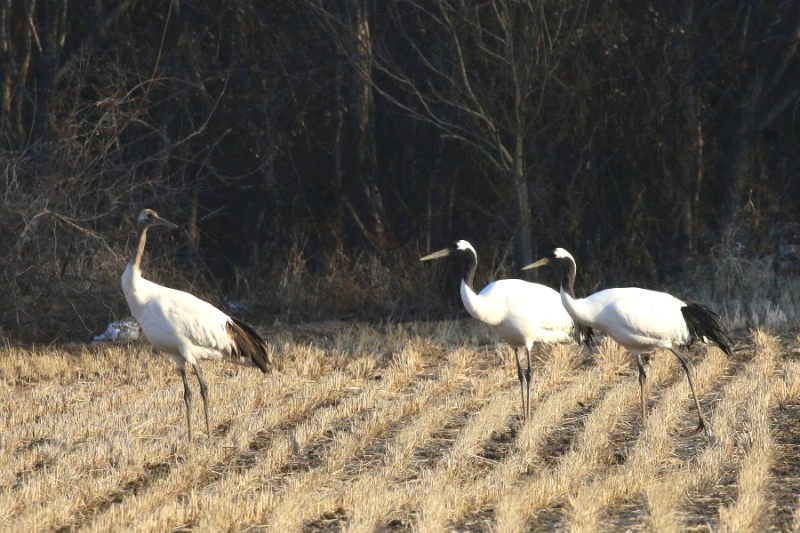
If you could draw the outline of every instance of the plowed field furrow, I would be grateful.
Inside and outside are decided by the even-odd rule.
[[[154,438],[168,431],[170,424],[174,425],[178,414],[175,407],[179,398],[174,387],[167,388],[155,383],[150,392],[142,394],[134,394],[128,402],[119,396],[108,402],[99,400],[97,406],[89,405],[82,411],[63,412],[44,423],[28,424],[8,429],[5,434],[9,444],[7,455],[17,450],[23,451],[5,462],[11,472],[25,471],[29,464],[40,462],[43,457],[51,457],[64,468],[73,466],[80,472],[87,466],[70,460],[70,456],[86,459],[101,452],[97,449],[109,446],[108,441],[113,438],[124,439],[131,438],[132,434],[148,434]],[[175,415],[166,419],[152,415],[162,412]],[[71,477],[72,473],[65,471],[64,475]],[[105,457],[98,457],[97,461],[104,461]]]
[[[458,350],[448,355],[448,364],[439,368],[436,377],[402,396],[385,399],[345,430],[337,432],[331,439],[331,446],[327,449],[324,462],[320,467],[294,475],[282,482],[276,493],[274,482],[269,482],[266,486],[258,488],[260,509],[251,524],[267,523],[270,530],[277,531],[291,530],[291,524],[299,525],[302,521],[304,509],[316,499],[324,496],[323,491],[327,490],[331,477],[337,475],[368,446],[376,439],[380,439],[392,427],[430,407],[431,402],[438,404],[441,400],[449,398],[468,384],[468,375],[472,373],[475,353],[471,351]],[[204,524],[205,528],[215,529],[225,522],[225,517],[208,516],[209,522]]]
[[[744,452],[736,480],[737,493],[735,503],[720,508],[719,515],[720,529],[724,531],[734,531],[763,530],[766,524],[765,513],[768,510],[766,488],[770,479],[770,471],[775,459],[774,444],[769,425],[771,412],[777,398],[770,386],[774,381],[771,370],[766,368],[763,374],[753,377],[756,384],[756,393],[750,396],[744,408],[743,416],[736,430],[737,447]],[[757,339],[756,350],[772,354],[773,362],[778,352],[777,340],[761,334]],[[766,354],[759,357],[770,357]]]
[[[358,387],[358,394],[350,395],[345,400],[323,408],[317,408],[321,399],[329,398],[337,391],[332,389],[331,376],[326,376],[318,383],[309,385],[305,393],[294,398],[292,404],[270,410],[264,418],[258,421],[261,433],[266,428],[282,428],[267,446],[260,446],[259,455],[252,458],[247,468],[230,470],[223,477],[215,476],[213,483],[195,483],[197,478],[211,481],[203,472],[220,460],[215,457],[197,461],[192,470],[178,472],[154,484],[147,492],[133,495],[120,505],[110,509],[91,523],[92,530],[105,531],[114,524],[124,524],[139,530],[179,528],[192,523],[192,508],[186,508],[185,501],[187,497],[209,492],[230,502],[239,497],[250,483],[275,474],[308,442],[318,437],[336,420],[370,408],[373,402],[404,388],[414,381],[418,381],[425,368],[416,355],[398,359],[390,368],[382,372],[381,379],[362,380],[348,385]],[[189,512],[186,516],[175,512],[174,507]],[[286,420],[295,420],[293,424],[286,426]],[[239,512],[235,506],[231,511]]]
[[[775,448],[775,460],[772,466],[768,492],[776,499],[782,501],[797,501],[794,506],[773,506],[768,522],[767,529],[773,531],[800,531],[800,521],[795,521],[795,516],[800,517],[800,463],[800,361],[784,361],[776,395],[778,406],[771,414],[770,428]],[[788,350],[784,348],[780,351],[785,354]]]
[[[92,479],[95,483],[99,479],[130,474],[138,475],[142,469],[138,456],[130,457],[130,453],[138,454],[135,443],[143,433],[151,443],[159,442],[159,450],[153,450],[153,457],[165,456],[162,435],[170,434],[170,426],[155,426],[163,421],[151,415],[169,409],[163,391],[156,391],[146,396],[139,397],[121,410],[98,412],[93,410],[83,413],[71,413],[55,420],[50,431],[59,437],[56,442],[46,439],[31,449],[39,461],[44,457],[48,458],[46,465],[28,476],[24,485],[15,484],[1,494],[0,498],[11,500],[15,512],[22,512],[26,505],[40,509],[40,502],[50,502],[54,493],[66,497],[64,486],[76,485],[81,486],[80,479]],[[28,461],[23,454],[21,460]]]
[[[6,466],[0,474],[0,487],[5,488],[13,485],[13,478],[20,472],[30,471],[33,465],[46,463],[48,457],[73,447],[87,429],[93,427],[100,431],[107,420],[108,413],[117,411],[137,402],[153,402],[156,397],[163,396],[164,383],[152,383],[146,388],[141,383],[122,385],[119,379],[107,379],[102,377],[90,382],[80,382],[67,386],[51,382],[42,383],[21,394],[9,398],[4,410],[6,426],[0,433],[4,435],[5,444],[0,450],[0,463]],[[45,358],[56,366],[60,365],[64,356],[51,355]],[[152,360],[149,353],[138,354]]]
[[[674,446],[668,460],[663,463],[662,470],[681,464],[687,464],[697,456],[699,447],[708,444],[704,435],[688,435],[697,420],[694,409],[685,409],[687,399],[683,398],[683,419],[677,423],[677,427],[671,430]],[[647,500],[644,493],[640,492],[612,502],[604,509],[600,520],[605,527],[624,530],[633,528],[649,515]],[[699,398],[704,413],[713,418],[713,411],[724,389],[745,366],[746,361],[728,357],[724,370],[716,379],[710,389]],[[630,457],[634,456],[642,434],[638,429],[627,433],[626,445],[617,445],[619,454],[625,456],[625,461],[620,462],[620,466]],[[730,487],[725,485],[724,477],[715,485],[714,490],[730,491]],[[686,381],[684,373],[679,371],[677,381]],[[567,527],[568,515],[566,516],[562,527]],[[735,473],[730,479],[735,478]]]
[[[130,400],[153,394],[153,388],[165,389],[171,386],[175,377],[174,364],[160,356],[154,355],[149,349],[112,347],[78,355],[67,353],[54,349],[48,349],[44,355],[35,356],[37,367],[53,367],[51,375],[25,390],[25,394],[14,395],[9,404],[19,406],[7,415],[5,431],[15,429],[22,434],[22,428],[28,429],[31,439],[39,435],[47,437],[53,421],[66,416],[71,417],[81,413],[85,415],[95,410],[99,412],[118,409]],[[81,369],[85,364],[89,369]]]
[[[442,426],[453,413],[474,409],[507,383],[508,371],[495,369],[487,374],[469,380],[467,388],[447,397],[444,401],[418,413],[412,418],[403,420],[404,427],[385,445],[386,452],[377,468],[367,464],[362,467],[348,467],[348,471],[359,471],[358,478],[337,475],[333,477],[331,486],[318,498],[308,492],[304,498],[307,504],[301,507],[303,513],[295,513],[293,523],[285,524],[287,530],[294,530],[304,521],[321,515],[325,510],[344,509],[350,517],[348,529],[354,531],[372,531],[379,520],[391,512],[391,501],[387,496],[391,486],[414,475],[414,451],[429,441],[432,433]],[[358,504],[368,498],[374,503],[366,507]]]
[[[615,530],[630,530],[649,516],[648,503],[643,491],[610,502],[602,512],[599,521],[605,527]],[[704,436],[687,434],[697,421],[693,410],[684,408],[683,417],[672,431],[675,446],[669,456],[662,464],[659,470],[659,474],[681,464],[685,465],[697,457],[699,448],[708,444]],[[728,360],[725,370],[715,381],[714,386],[699,398],[705,414],[713,418],[713,407],[717,404],[724,388],[743,367],[745,363]],[[697,505],[701,515],[705,505],[698,500],[713,498],[724,500],[727,494],[733,494],[733,486],[736,472],[727,467],[720,473],[720,478],[714,486],[710,488],[711,492],[704,492],[700,498],[692,500],[692,504]],[[628,434],[631,440],[619,449],[619,454],[624,455],[626,459],[635,455],[640,432],[638,429]],[[563,527],[567,527],[569,515],[565,515]],[[681,373],[680,378],[686,380],[685,376]]]
[[[651,525],[660,531],[682,531],[686,526],[686,517],[681,503],[695,490],[701,490],[709,484],[718,483],[724,468],[735,463],[735,454],[738,434],[746,407],[753,399],[762,394],[771,394],[769,387],[765,388],[763,383],[773,374],[775,362],[775,352],[765,344],[766,337],[759,335],[756,339],[755,356],[723,390],[722,397],[714,411],[714,416],[711,422],[713,430],[709,443],[688,465],[680,464],[666,471],[658,478],[639,476],[635,478],[636,482],[628,486],[628,493],[644,489],[649,505]],[[706,509],[704,524],[715,524],[718,520],[718,509]],[[641,455],[647,454],[648,450],[643,445]]]
[[[76,461],[65,461],[64,465],[72,465],[71,473],[46,472],[40,483],[53,485],[56,497],[47,499],[47,505],[30,507],[29,511],[22,510],[15,519],[22,528],[29,523],[45,527],[58,527],[57,524],[78,524],[126,495],[126,488],[134,487],[136,493],[145,492],[155,477],[142,475],[143,458],[152,463],[170,465],[168,478],[179,476],[186,470],[194,468],[198,472],[205,472],[206,464],[189,461],[176,462],[172,457],[174,453],[172,443],[185,441],[185,416],[177,412],[174,426],[163,426],[167,431],[161,435],[152,435],[150,431],[141,431],[146,425],[163,424],[157,415],[167,409],[182,410],[180,396],[171,394],[172,401],[167,402],[156,393],[155,405],[126,406],[126,410],[108,413],[105,424],[114,427],[115,421],[124,427],[134,425],[134,429],[126,432],[116,431],[111,434],[111,440],[92,454],[83,454],[103,467],[92,470],[91,465],[85,466],[83,471],[74,469]],[[244,372],[233,379],[217,383],[210,380],[212,416],[216,406],[230,405],[233,413],[242,413],[241,418],[233,421],[222,441],[211,444],[206,458],[215,457],[224,451],[241,447],[257,429],[258,418],[264,409],[271,410],[271,405],[296,404],[298,395],[304,403],[308,397],[306,380],[292,373],[268,377],[266,383],[255,381],[266,379],[253,372]],[[363,363],[356,361],[349,370],[331,373],[330,380],[339,389],[354,381],[353,370],[361,368]],[[78,476],[92,476],[92,484],[68,485],[67,490],[59,488],[63,481]],[[199,448],[205,444],[200,436],[194,443]],[[30,499],[22,498],[29,504]]]
[[[473,463],[486,460],[477,457],[477,453],[484,444],[486,439],[492,432],[501,430],[511,422],[511,416],[514,410],[519,408],[519,396],[515,387],[495,394],[476,411],[471,413],[449,450],[436,449],[440,457],[434,466],[413,473],[411,479],[391,485],[385,485],[379,489],[372,489],[376,499],[381,502],[382,514],[372,509],[355,508],[351,530],[371,531],[377,529],[391,529],[387,522],[406,524],[415,524],[418,510],[424,508],[429,501],[440,501],[439,496],[451,486],[457,486],[474,476]],[[434,503],[427,507],[428,515],[424,517],[424,521],[431,522],[439,518],[439,523],[443,526],[446,522],[446,511]],[[441,515],[435,518],[431,514]]]
[[[192,406],[196,440],[187,444],[182,385],[172,363],[145,347],[0,349],[0,531],[294,531],[321,532],[558,531],[785,531],[800,530],[800,336],[784,332],[779,339],[759,331],[738,335],[734,354],[729,358],[713,347],[698,352],[693,373],[701,405],[711,425],[712,435],[689,435],[697,418],[683,371],[669,352],[656,351],[648,364],[650,399],[646,426],[640,421],[637,371],[629,354],[607,339],[594,351],[560,345],[537,351],[531,390],[531,418],[522,420],[513,354],[500,346],[481,323],[459,320],[442,323],[367,324],[333,322],[275,328],[277,370],[270,375],[226,364],[204,364],[210,388],[211,438],[204,431],[202,401]]]
[[[616,463],[615,452],[610,439],[617,425],[630,409],[635,409],[639,400],[639,382],[635,379],[611,389],[597,408],[590,413],[579,439],[568,453],[562,457],[557,466],[529,480],[525,480],[499,500],[496,510],[498,530],[511,531],[523,529],[530,516],[537,510],[563,500],[574,491],[583,490],[589,495],[594,484],[591,480],[604,477],[603,473]],[[688,393],[688,385],[684,382],[678,382],[669,389],[655,409],[651,411],[646,430],[654,427],[664,431],[676,421],[682,411],[680,399],[685,398]],[[671,371],[680,371],[673,359],[660,352],[652,361],[648,369],[648,383],[652,375],[652,387],[660,387]],[[697,368],[695,383],[700,395],[710,386],[711,380],[724,370],[724,361],[708,358]],[[635,468],[635,463],[628,459],[623,468]]]
[[[687,428],[693,428],[692,404],[686,400],[691,395],[685,378],[670,388],[650,414],[647,426],[638,438],[625,463],[617,468],[613,468],[595,481],[582,487],[573,487],[574,494],[571,499],[571,522],[569,526],[582,531],[590,530],[597,525],[605,508],[613,502],[623,500],[634,495],[636,491],[631,489],[642,479],[647,479],[655,475],[668,464],[684,464],[673,454],[676,441],[684,442],[689,438],[699,440],[700,436],[690,437],[686,435]],[[695,366],[694,381],[698,396],[703,397],[723,372],[727,362],[723,353],[715,350],[708,353],[701,363]]]
[[[201,508],[219,508],[222,494],[230,501],[230,495],[235,495],[233,499],[243,503],[239,506],[228,506],[233,514],[203,514],[201,529],[218,529],[226,524],[241,524],[249,522],[253,524],[272,523],[263,519],[263,515],[271,515],[277,506],[284,506],[273,514],[275,518],[285,517],[290,520],[291,511],[300,506],[300,500],[292,497],[310,492],[333,471],[339,472],[345,464],[387,431],[400,420],[419,412],[431,400],[458,389],[463,385],[468,366],[475,354],[460,350],[448,356],[448,363],[440,367],[433,380],[419,382],[411,390],[397,391],[393,394],[379,394],[367,406],[369,410],[359,409],[360,416],[354,417],[350,426],[331,435],[324,453],[324,461],[321,466],[281,476],[277,469],[269,468],[270,464],[285,462],[284,446],[274,447],[269,456],[264,458],[266,470],[262,475],[254,471],[241,476],[232,476],[223,482],[222,492],[217,489],[196,495],[195,504]],[[309,429],[314,429],[315,437],[330,427],[328,419],[309,427],[301,427],[290,437],[289,442],[304,442]],[[175,510],[166,506],[147,519],[149,523],[173,522]],[[183,518],[197,526],[192,516]]]
[[[481,472],[485,473],[497,464],[497,460],[487,460],[480,450],[487,447],[486,440],[512,422],[508,416],[493,415],[494,411],[507,412],[512,406],[513,391],[494,397],[491,405],[486,408],[467,425],[454,446],[452,452],[441,459],[435,468],[422,473],[419,484],[401,486],[398,505],[417,510],[416,527],[422,531],[442,530],[450,519],[460,511],[455,507],[462,502],[456,493],[476,484],[476,476]],[[554,409],[542,402],[548,402],[551,394],[571,380],[573,384],[565,389],[564,395],[575,394],[575,375],[572,368],[579,357],[575,350],[555,348],[554,355],[561,351],[561,357],[550,357],[544,368],[536,372],[537,378],[531,394],[532,416],[526,426],[533,424],[542,428],[548,426],[547,415],[556,411],[557,398],[553,404]],[[536,449],[535,438],[523,429],[525,436],[529,450]]]
[[[616,346],[606,343],[596,357],[598,365],[576,376],[569,386],[563,386],[554,392],[544,389],[545,395],[541,402],[532,413],[530,419],[521,429],[512,447],[512,452],[484,475],[460,486],[451,486],[441,496],[442,501],[435,504],[448,512],[448,519],[455,529],[470,527],[471,522],[485,520],[469,514],[485,515],[488,507],[510,492],[518,482],[543,469],[546,452],[543,447],[550,435],[562,425],[564,418],[584,405],[593,403],[598,398],[602,398],[594,409],[602,409],[607,399],[602,396],[608,386],[619,380],[626,356]],[[420,530],[431,531],[441,528],[441,514],[431,513],[424,507],[420,514],[422,521],[427,516],[436,517],[433,522],[420,521]],[[653,372],[653,382],[661,381],[667,372]],[[494,507],[489,507],[489,513],[494,515]],[[572,423],[579,424],[582,420],[573,419]]]

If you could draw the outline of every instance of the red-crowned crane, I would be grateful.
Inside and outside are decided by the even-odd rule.
[[[522,268],[531,269],[552,263],[562,268],[560,293],[563,305],[575,322],[590,327],[607,335],[635,355],[639,373],[641,407],[643,424],[646,419],[647,389],[642,354],[656,348],[668,349],[677,357],[685,372],[698,414],[699,422],[695,433],[701,432],[708,427],[696,395],[688,361],[677,348],[690,345],[695,339],[716,345],[727,355],[731,355],[730,338],[717,315],[707,307],[699,303],[685,302],[667,293],[634,287],[606,289],[579,299],[574,296],[574,282],[577,268],[573,255],[561,248],[556,248],[553,254]]]
[[[208,404],[208,388],[200,370],[199,361],[206,359],[218,360],[222,359],[247,366],[254,366],[266,373],[270,370],[271,364],[269,349],[260,336],[247,324],[230,316],[208,303],[188,293],[156,284],[142,277],[140,265],[144,250],[148,228],[159,225],[174,229],[178,226],[160,217],[151,209],[143,209],[137,217],[138,246],[122,275],[121,282],[123,291],[133,317],[138,321],[146,338],[155,348],[168,354],[177,365],[183,382],[188,432],[188,441],[192,441],[191,404],[191,392],[187,379],[185,366],[189,363],[197,377],[203,402],[207,432],[211,436],[210,430]]]
[[[422,257],[421,262],[453,255],[463,258],[465,266],[460,288],[462,302],[472,317],[487,324],[501,339],[512,347],[515,356],[522,399],[522,410],[527,421],[530,411],[531,353],[534,343],[552,344],[589,342],[592,333],[590,329],[577,326],[563,307],[558,292],[546,286],[517,279],[506,279],[493,281],[476,294],[473,286],[474,278],[477,267],[477,253],[470,243],[464,240],[459,240],[449,247]],[[527,370],[523,373],[518,353],[518,348],[525,348],[527,356]]]

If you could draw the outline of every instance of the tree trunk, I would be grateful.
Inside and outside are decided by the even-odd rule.
[[[188,238],[192,252],[195,254],[199,254],[199,243],[200,237],[198,225],[199,190],[199,186],[195,186],[191,193],[189,205],[189,211],[187,223],[187,228]]]
[[[747,182],[747,164],[753,135],[752,126],[752,117],[745,111],[736,128],[731,131],[723,150],[723,181],[726,185],[723,199],[721,223],[720,231],[724,231],[730,226],[739,223],[739,213],[742,206]]]
[[[504,30],[505,48],[505,58],[509,65],[513,92],[514,113],[512,123],[514,138],[513,154],[511,164],[512,191],[515,197],[516,225],[514,238],[516,267],[520,268],[532,262],[531,233],[532,228],[529,196],[525,160],[525,144],[526,120],[525,115],[526,95],[531,86],[524,54],[519,54],[515,46],[514,11],[512,4],[503,4],[497,13]],[[506,151],[500,146],[501,153]]]
[[[33,138],[43,140],[48,138],[49,134],[50,110],[50,98],[55,87],[55,79],[58,68],[60,46],[59,25],[63,0],[43,0],[42,19],[42,36],[41,40],[42,50],[37,73],[38,83],[36,93],[36,105],[34,110],[33,131]]]
[[[800,3],[788,3],[789,11],[776,18],[776,23],[787,21],[783,30],[786,34],[777,34],[769,36],[780,43],[780,48],[762,52],[769,60],[766,64],[754,69],[748,92],[740,105],[729,130],[730,132],[723,150],[723,181],[726,177],[728,182],[722,208],[722,232],[730,226],[739,222],[739,213],[744,204],[748,185],[748,166],[751,150],[755,137],[769,127],[788,106],[795,101],[799,93],[796,83],[786,83],[787,69],[794,60],[800,40]]]
[[[345,147],[344,136],[345,126],[345,113],[348,106],[347,101],[343,96],[343,76],[342,68],[338,67],[336,73],[335,91],[336,97],[336,114],[337,122],[335,132],[334,155],[334,185],[338,196],[336,221],[340,227],[344,229],[344,211],[346,210],[355,225],[364,239],[371,243],[376,239],[362,219],[357,209],[350,199],[347,189],[344,184],[345,169],[343,159],[343,154]]]
[[[516,219],[517,223],[515,233],[515,253],[516,265],[519,269],[532,262],[531,233],[532,228],[529,195],[523,157],[523,136],[518,132],[515,145],[515,151],[513,169],[511,173],[513,190],[515,198]]]
[[[688,37],[684,37],[679,57],[687,68],[686,78],[681,91],[681,103],[684,122],[683,128],[684,134],[681,150],[679,170],[681,174],[678,202],[680,217],[678,224],[678,251],[680,256],[687,257],[695,253],[697,245],[697,227],[696,223],[699,206],[699,193],[704,171],[703,160],[704,143],[702,122],[698,102],[693,63],[694,65],[691,43]],[[687,30],[683,35],[690,35],[693,22],[694,4],[690,2],[687,6],[683,25]],[[676,274],[680,274],[684,262],[677,262]]]
[[[30,68],[34,40],[40,53],[42,51],[33,29],[34,22],[33,15],[36,4],[35,0],[30,0],[19,5],[17,14],[11,11],[11,2],[3,2],[0,6],[0,129],[5,137],[16,143],[23,143],[28,137],[24,122],[24,112],[26,101],[24,94],[28,72]]]
[[[375,144],[373,87],[372,72],[373,62],[372,39],[366,1],[358,1],[356,13],[356,56],[359,60],[356,101],[357,127],[358,136],[357,147],[358,174],[372,223],[372,245],[377,248],[386,247],[389,234],[386,227],[387,218],[381,191],[376,181],[377,161]]]
[[[9,14],[10,2],[2,2],[0,5],[0,134],[7,136],[12,129],[10,121],[12,93],[12,64],[11,47],[9,25]]]

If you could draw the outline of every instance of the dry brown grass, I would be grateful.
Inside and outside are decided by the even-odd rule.
[[[144,346],[3,348],[0,363],[0,530],[137,530],[401,531],[566,529],[580,531],[639,529],[666,531],[707,528],[729,531],[797,529],[800,520],[800,456],[797,445],[800,429],[800,340],[759,331],[740,336],[733,359],[714,349],[693,350],[696,388],[714,432],[709,436],[683,436],[693,428],[695,415],[684,374],[669,352],[655,352],[649,364],[651,403],[647,427],[641,428],[635,367],[626,353],[608,341],[589,354],[574,346],[539,349],[531,397],[532,415],[528,424],[521,421],[512,355],[480,326],[467,321],[375,326],[329,322],[276,331],[269,335],[281,364],[272,375],[222,364],[205,364],[211,395],[212,438],[201,435],[192,446],[186,445],[181,383],[171,363]]]

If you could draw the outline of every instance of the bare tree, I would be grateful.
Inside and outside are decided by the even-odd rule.
[[[462,142],[466,149],[475,151],[494,172],[506,179],[511,196],[507,204],[511,217],[517,264],[531,261],[531,219],[529,177],[533,148],[549,128],[538,121],[542,110],[542,96],[555,81],[554,72],[576,20],[568,18],[581,11],[552,10],[542,1],[495,0],[478,4],[464,0],[437,0],[430,2],[399,0],[386,6],[390,23],[384,25],[380,40],[375,40],[374,61],[365,61],[363,55],[356,55],[353,64],[365,80],[369,79],[380,94],[412,117],[436,127],[444,137]],[[319,3],[315,3],[334,35],[347,35],[347,25]],[[393,37],[400,34],[400,43]]]
[[[26,97],[30,100],[27,86],[29,73],[34,60],[34,52],[42,53],[42,47],[33,17],[36,6],[36,0],[30,0],[23,2],[0,2],[0,76],[2,80],[0,98],[0,127],[6,138],[20,144],[26,139],[25,114],[24,116]]]
[[[751,181],[748,170],[752,155],[752,149],[757,137],[773,124],[783,113],[800,98],[800,87],[796,82],[800,69],[797,52],[800,41],[800,2],[783,2],[776,5],[749,2],[745,0],[735,4],[736,38],[734,42],[735,50],[741,61],[738,65],[743,71],[743,76],[739,83],[732,83],[724,96],[726,110],[733,110],[728,120],[721,118],[722,134],[722,159],[721,174],[728,180],[722,213],[723,230],[727,225],[737,223],[739,213],[745,201],[746,192]]]
[[[547,135],[548,125],[540,122],[544,94],[556,80],[554,75],[567,41],[580,11],[552,9],[543,1],[495,0],[480,4],[464,1],[439,0],[432,2],[402,0],[392,4],[393,21],[406,39],[406,50],[410,50],[412,60],[401,57],[387,47],[377,53],[376,68],[401,91],[378,84],[381,94],[415,117],[437,127],[446,137],[458,140],[474,151],[500,175],[506,178],[511,197],[508,203],[514,236],[516,263],[521,264],[531,261],[531,218],[529,180],[536,145]]]
[[[349,0],[343,3],[335,10],[329,8],[320,0],[309,0],[307,4],[317,16],[335,44],[338,57],[347,59],[342,63],[338,63],[333,71],[334,82],[336,127],[334,140],[335,164],[334,184],[339,201],[337,205],[349,215],[362,237],[376,249],[384,248],[394,240],[384,199],[385,188],[379,183],[375,130],[374,40],[372,22],[372,3],[368,0]],[[354,191],[359,191],[363,206],[361,210],[353,196]],[[347,164],[347,160],[353,160],[352,164]]]

